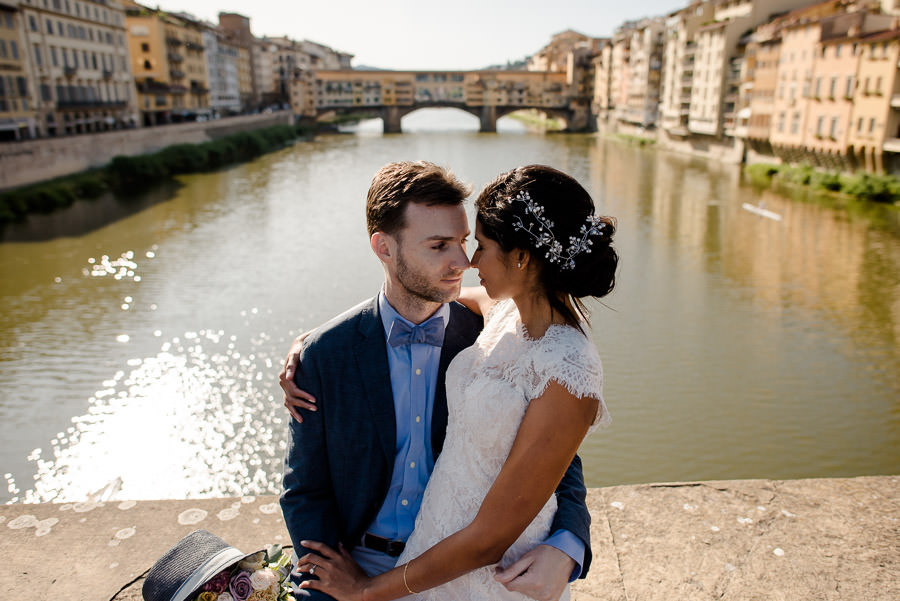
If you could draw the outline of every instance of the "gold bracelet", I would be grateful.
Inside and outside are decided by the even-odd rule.
[[[411,561],[404,565],[403,576],[403,581],[406,588],[410,595],[418,594],[411,589],[407,581],[407,572],[408,568],[411,563]]]

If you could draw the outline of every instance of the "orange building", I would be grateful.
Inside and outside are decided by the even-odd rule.
[[[138,103],[144,125],[153,125],[194,119],[209,112],[209,89],[206,58],[201,34],[207,26],[187,15],[167,13],[158,9],[148,8],[130,0],[125,0],[127,28],[132,67],[138,92]]]
[[[857,75],[858,84],[854,96],[848,136],[848,142],[856,162],[868,171],[882,172],[887,167],[893,170],[897,167],[897,158],[900,151],[900,80],[897,76],[900,53],[900,28],[859,37],[859,67]]]

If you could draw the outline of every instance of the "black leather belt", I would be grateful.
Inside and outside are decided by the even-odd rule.
[[[405,542],[392,540],[367,533],[362,537],[362,545],[367,548],[383,553],[391,557],[398,557],[403,551],[405,547]]]

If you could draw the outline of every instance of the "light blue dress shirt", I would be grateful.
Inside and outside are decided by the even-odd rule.
[[[412,532],[426,486],[435,464],[431,444],[431,425],[441,348],[427,344],[412,344],[393,347],[386,342],[396,422],[396,445],[392,477],[386,499],[367,532],[391,540],[406,541]],[[580,575],[584,557],[584,545],[574,534],[565,530],[557,530],[544,543],[567,553],[576,563],[570,582]],[[386,571],[394,566],[396,558],[358,546],[352,554],[366,572],[372,575]],[[415,326],[399,314],[386,299],[382,290],[377,298],[387,341],[395,318]],[[426,322],[436,319],[442,320],[445,328],[449,318],[449,306],[445,304]]]

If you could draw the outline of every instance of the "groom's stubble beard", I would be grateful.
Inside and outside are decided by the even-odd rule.
[[[402,250],[398,246],[397,259],[397,279],[400,284],[410,295],[423,301],[439,303],[444,303],[456,300],[459,295],[459,287],[453,292],[448,292],[440,289],[431,284],[426,276],[410,267],[404,258]],[[448,276],[454,276],[457,274],[444,274]]]

